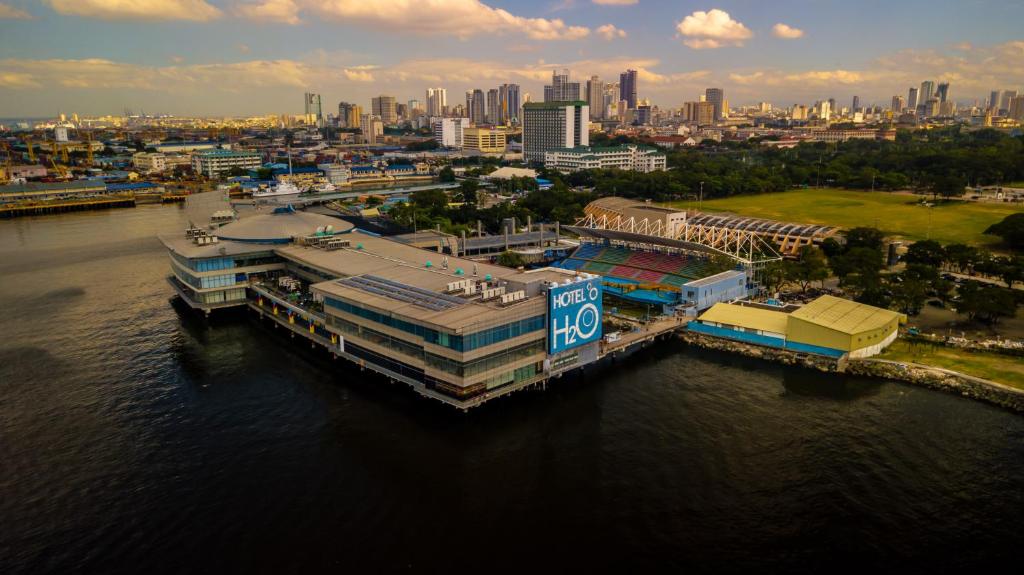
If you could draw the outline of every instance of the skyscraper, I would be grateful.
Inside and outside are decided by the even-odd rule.
[[[519,119],[521,103],[519,84],[503,84],[499,89],[499,107],[498,122],[503,124],[508,123],[519,124]]]
[[[904,98],[898,95],[894,95],[892,98],[891,110],[895,113],[899,113],[903,110],[905,103]]]
[[[990,95],[988,103],[988,108],[990,109],[997,110],[999,105],[999,94],[1001,93],[997,90],[993,90]]]
[[[911,87],[908,91],[907,103],[906,104],[907,108],[911,110],[915,110],[918,106],[919,102],[919,92],[917,88]]]
[[[589,145],[589,108],[584,101],[562,101],[560,102],[528,103],[523,105],[523,141],[524,161],[536,164],[544,162],[544,152],[556,149]]]
[[[1018,93],[1016,90],[1004,90],[1001,95],[999,109],[1005,111],[1009,110],[1012,99],[1016,97]]]
[[[484,92],[480,89],[473,90],[470,102],[470,118],[473,124],[479,125],[486,123],[486,105]]]
[[[382,95],[371,99],[371,114],[380,118],[385,125],[393,125],[398,121],[396,105],[396,100],[394,96],[388,96]]]
[[[304,106],[305,122],[310,125],[322,126],[324,116],[322,110],[321,97],[318,93],[304,93]]]
[[[466,117],[472,119],[472,111],[473,91],[468,89],[465,93],[465,107],[464,112]]]
[[[486,122],[492,124],[498,124],[500,120],[499,115],[499,91],[497,88],[488,90],[487,95]]]
[[[918,103],[924,103],[931,99],[934,95],[935,87],[935,83],[932,81],[925,81],[921,83]]]
[[[722,120],[723,114],[724,90],[719,88],[707,88],[705,94],[705,101],[710,102],[713,106],[714,121]]]
[[[446,89],[442,88],[428,88],[426,91],[426,115],[433,117],[442,117],[447,106],[446,95]]]
[[[544,87],[544,100],[547,102],[553,102],[576,101],[580,99],[580,83],[570,81],[570,72],[567,68],[563,70],[555,70],[552,74],[552,85]]]
[[[339,127],[344,128],[360,128],[362,111],[361,106],[345,102],[340,102],[338,109],[338,119]]]
[[[950,86],[948,82],[938,83],[938,86],[936,96],[939,99],[940,103],[946,102],[948,97],[949,87]]]
[[[860,104],[860,97],[854,94],[852,102],[852,107],[851,112],[855,112],[859,111],[861,107]]]
[[[586,100],[590,109],[591,118],[598,119],[603,119],[605,115],[604,90],[604,83],[595,75],[590,78],[586,84]]]
[[[625,100],[629,109],[635,109],[637,105],[637,71],[631,69],[620,74],[620,80],[619,84],[620,90],[620,100]]]

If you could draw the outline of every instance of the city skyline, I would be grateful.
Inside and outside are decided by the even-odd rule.
[[[1024,75],[1024,41],[1014,24],[1024,18],[1024,6],[981,1],[931,14],[916,0],[885,7],[886,18],[880,21],[871,4],[856,12],[843,3],[792,0],[767,8],[740,2],[664,2],[657,0],[564,0],[560,2],[510,2],[466,0],[435,0],[425,3],[334,0],[139,0],[130,9],[112,0],[0,0],[0,36],[5,55],[0,61],[0,116],[51,116],[57,113],[116,114],[127,108],[153,113],[208,115],[299,114],[296,93],[322,93],[326,112],[345,100],[369,108],[372,96],[391,95],[399,102],[423,98],[426,89],[440,87],[452,94],[516,83],[537,102],[555,69],[570,69],[573,81],[585,83],[593,74],[610,83],[630,68],[638,71],[638,96],[662,107],[679,107],[713,87],[724,87],[731,106],[767,101],[783,106],[831,98],[847,103],[856,94],[863,105],[885,104],[923,82],[950,83],[949,98],[962,103],[983,102],[992,90],[1019,89]]]

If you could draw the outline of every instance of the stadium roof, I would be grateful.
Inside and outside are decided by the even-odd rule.
[[[847,334],[854,334],[883,327],[897,317],[902,321],[906,316],[900,313],[828,295],[824,295],[792,312],[792,317]]]
[[[722,303],[717,303],[697,318],[703,322],[712,322],[741,327],[748,329],[764,331],[781,334],[785,334],[787,330],[788,314],[780,311],[774,311],[753,307]]]
[[[756,233],[788,236],[809,237],[830,235],[836,231],[835,227],[820,225],[795,223],[748,217],[731,214],[715,214],[697,213],[688,218],[688,223],[696,225],[702,225],[741,230]]]

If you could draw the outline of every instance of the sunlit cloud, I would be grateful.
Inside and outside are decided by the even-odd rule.
[[[60,14],[108,20],[184,20],[205,22],[221,17],[223,11],[203,0],[42,0]]]
[[[676,27],[678,34],[684,37],[683,44],[693,49],[712,49],[730,46],[742,46],[744,41],[752,37],[753,33],[743,24],[735,20],[725,11],[718,9],[713,9],[709,11],[696,11],[679,22]]]
[[[772,29],[773,33],[776,37],[786,39],[796,39],[804,36],[804,31],[798,28],[792,27],[783,23],[776,23]]]
[[[0,3],[0,19],[28,20],[33,19],[33,15],[23,9],[4,3]]]
[[[252,20],[273,23],[283,23],[291,25],[296,25],[302,22],[299,13],[300,8],[295,0],[250,0],[236,4],[234,11],[236,15]]]
[[[611,24],[606,24],[595,29],[596,34],[606,40],[610,41],[616,39],[626,38],[627,34],[624,30],[617,28]]]

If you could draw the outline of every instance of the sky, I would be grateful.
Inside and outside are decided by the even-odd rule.
[[[627,68],[639,70],[638,94],[659,106],[676,107],[698,98],[707,87],[722,87],[732,106],[768,101],[779,107],[834,97],[845,106],[858,94],[863,104],[885,104],[925,80],[951,82],[950,96],[964,104],[985,100],[992,89],[1024,89],[1024,0],[673,0],[0,0],[0,117],[51,117],[61,112],[87,115],[120,114],[126,109],[153,114],[220,116],[302,113],[304,91],[321,93],[326,113],[343,100],[369,106],[370,97],[382,94],[423,101],[426,87],[446,87],[450,106],[464,101],[464,90],[517,82],[538,101],[553,69],[568,68],[581,83],[593,74],[612,82]]]

